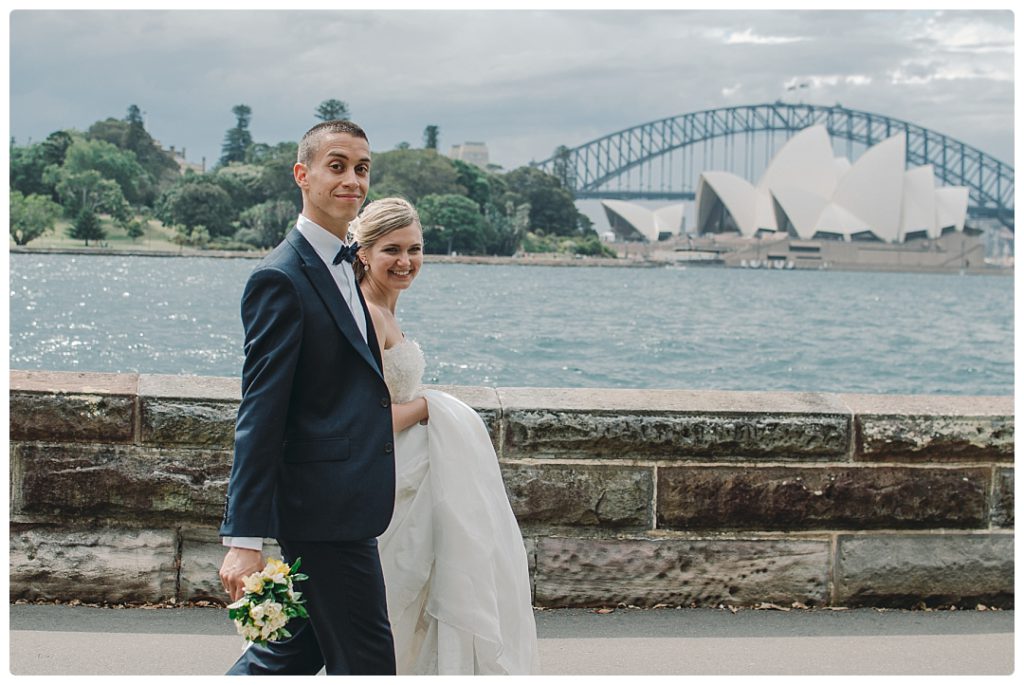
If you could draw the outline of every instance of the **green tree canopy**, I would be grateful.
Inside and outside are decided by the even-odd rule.
[[[222,146],[222,155],[219,161],[220,166],[233,162],[244,162],[248,147],[253,143],[251,134],[248,129],[252,111],[250,107],[241,103],[231,109],[236,117],[236,125],[226,132],[224,142]]]
[[[105,178],[117,183],[125,200],[132,204],[141,204],[147,195],[152,195],[151,178],[141,166],[132,152],[123,150],[108,142],[100,140],[77,139],[67,150],[62,170],[69,174],[77,174],[91,170],[97,171]]]
[[[279,243],[296,221],[296,210],[291,202],[282,200],[272,200],[251,207],[242,212],[239,218],[240,230],[235,234],[235,238],[258,247],[272,247]]]
[[[10,233],[16,244],[22,246],[39,237],[51,229],[61,214],[61,207],[43,195],[33,194],[26,196],[17,191],[10,191]]]
[[[432,151],[409,149],[399,149],[374,154],[371,169],[371,192],[377,197],[400,195],[414,204],[427,195],[466,194],[465,190],[458,182],[458,174],[451,160]]]
[[[165,225],[184,227],[189,235],[194,227],[203,226],[214,236],[230,236],[236,231],[233,222],[237,215],[230,196],[227,191],[206,175],[186,174],[180,183],[166,191],[157,202],[156,215]]]
[[[346,102],[335,99],[328,99],[320,103],[315,112],[316,118],[325,121],[340,119],[345,120],[349,119],[349,110]]]
[[[516,204],[528,203],[530,207],[530,226],[532,230],[554,235],[569,236],[581,234],[581,215],[576,208],[572,194],[564,188],[557,178],[538,169],[530,167],[520,167],[503,176],[509,190],[504,199],[512,201]]]
[[[423,135],[424,141],[424,148],[427,149],[436,151],[438,149],[439,137],[439,126],[431,124],[425,127]]]
[[[87,247],[90,240],[102,240],[106,235],[99,218],[94,212],[88,209],[83,209],[77,216],[74,222],[68,229],[68,236],[77,240],[84,240]]]
[[[464,195],[445,194],[443,195],[428,195],[422,198],[417,205],[424,233],[424,251],[433,254],[447,254],[453,251],[463,254],[485,254],[490,243],[494,241],[493,229],[481,214],[475,202]]]
[[[127,218],[129,208],[121,189],[116,181],[106,178],[97,170],[91,169],[76,172],[64,167],[50,165],[44,173],[44,180],[53,185],[66,215],[74,217],[84,212],[106,212],[120,219]]]

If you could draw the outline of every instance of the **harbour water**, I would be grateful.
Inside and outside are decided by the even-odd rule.
[[[738,270],[692,267],[634,269],[428,263],[410,290],[399,300],[398,315],[408,336],[419,341],[427,357],[426,382],[457,385],[807,391],[909,394],[1006,395],[1013,394],[1013,278],[927,274]],[[241,291],[255,260],[233,259],[11,254],[10,259],[10,368],[239,376],[242,360]]]

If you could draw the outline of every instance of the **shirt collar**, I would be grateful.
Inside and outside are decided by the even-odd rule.
[[[304,215],[300,214],[297,220],[296,227],[303,236],[310,244],[325,263],[332,264],[335,257],[344,243],[335,235]]]

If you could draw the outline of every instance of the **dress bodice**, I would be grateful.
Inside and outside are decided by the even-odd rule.
[[[425,361],[424,356],[419,346],[416,342],[406,338],[389,348],[384,349],[382,353],[383,369],[384,378],[390,392],[392,401],[398,403],[407,402],[418,396],[425,368]]]

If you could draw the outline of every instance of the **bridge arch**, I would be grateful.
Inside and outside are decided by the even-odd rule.
[[[870,147],[900,132],[906,133],[907,164],[913,166],[932,165],[936,177],[945,185],[965,186],[969,189],[969,216],[995,218],[1012,230],[1014,221],[1014,171],[1013,167],[961,141],[910,122],[875,113],[848,109],[840,105],[828,106],[776,102],[696,111],[641,124],[606,135],[573,148],[560,148],[554,156],[533,165],[559,177],[577,198],[662,199],[693,199],[693,189],[679,188],[654,192],[637,187],[610,189],[610,182],[617,179],[621,182],[631,171],[675,151],[718,139],[759,132],[783,132],[788,136],[811,125],[825,125],[831,137]]]

